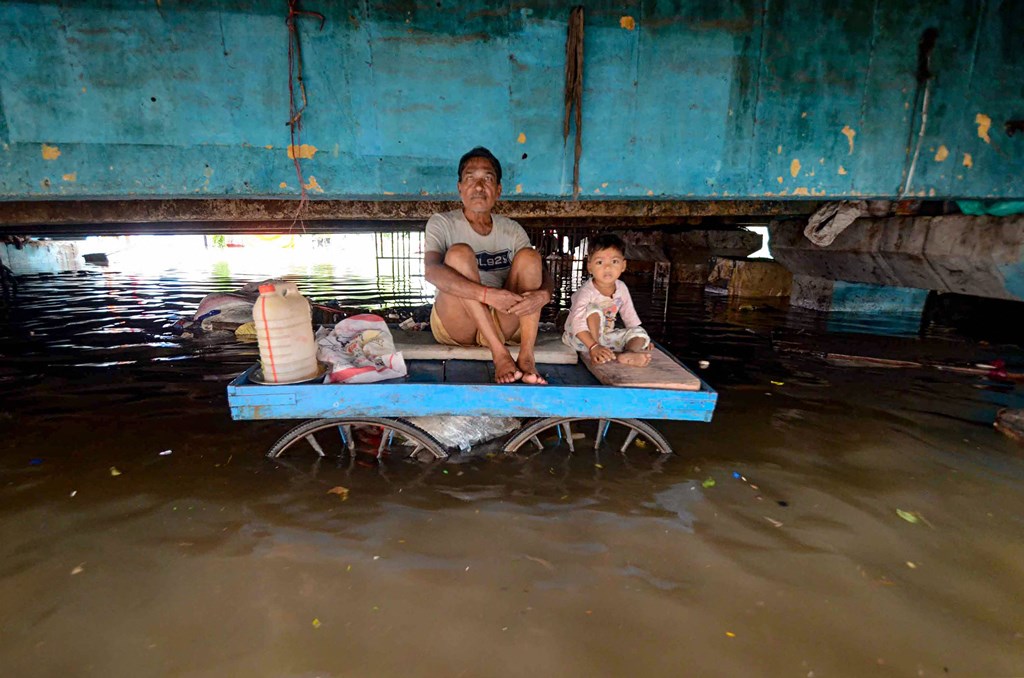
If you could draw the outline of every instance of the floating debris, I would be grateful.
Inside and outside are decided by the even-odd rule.
[[[896,511],[897,515],[906,521],[913,524],[917,524],[920,520],[919,516],[914,512],[910,512],[902,510],[897,508]]]
[[[347,501],[350,492],[349,489],[342,486],[336,486],[327,491],[327,494],[334,494],[339,496],[342,501]]]

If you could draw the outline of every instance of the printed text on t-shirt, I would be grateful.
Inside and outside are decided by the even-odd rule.
[[[478,270],[491,271],[509,268],[511,264],[511,250],[505,250],[500,252],[477,252],[476,255],[478,262]]]

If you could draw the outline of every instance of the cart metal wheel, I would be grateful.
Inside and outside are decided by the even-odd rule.
[[[342,451],[355,452],[357,442],[353,432],[353,426],[374,426],[381,428],[381,435],[374,451],[378,458],[382,457],[385,450],[390,448],[396,436],[411,443],[413,448],[408,457],[414,457],[421,451],[429,452],[436,459],[445,459],[448,455],[443,445],[429,433],[408,421],[397,418],[374,418],[339,418],[310,420],[294,428],[279,439],[270,449],[267,456],[271,458],[278,458],[287,450],[300,443],[308,444],[320,457],[325,456],[324,445],[330,447],[339,446]]]
[[[661,454],[672,454],[671,446],[661,433],[648,423],[637,419],[622,419],[564,418],[556,417],[535,420],[516,433],[505,445],[503,449],[507,453],[515,453],[526,443],[532,441],[538,449],[543,450],[543,444],[540,439],[541,434],[553,429],[557,431],[560,440],[565,440],[571,452],[575,452],[572,427],[573,422],[597,422],[594,443],[595,451],[604,442],[612,425],[626,428],[626,438],[619,451],[624,453],[638,437],[653,444]]]

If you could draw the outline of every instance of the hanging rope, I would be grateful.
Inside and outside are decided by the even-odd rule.
[[[289,39],[288,48],[289,90],[289,119],[287,123],[290,133],[290,148],[301,193],[299,203],[292,226],[297,222],[301,223],[299,219],[308,202],[308,196],[300,161],[300,148],[302,117],[307,105],[307,98],[302,73],[302,62],[301,45],[295,19],[305,16],[320,19],[320,30],[324,28],[325,18],[321,13],[298,10],[298,0],[288,0],[288,15],[286,21]],[[299,98],[296,97],[296,83],[298,88]]]
[[[570,118],[575,121],[575,136],[573,178],[573,198],[577,198],[580,191],[579,176],[579,166],[582,149],[582,102],[583,80],[584,6],[576,6],[571,10],[568,28],[566,46],[563,135],[563,143],[566,143],[570,130]]]

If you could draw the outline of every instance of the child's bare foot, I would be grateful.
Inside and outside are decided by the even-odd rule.
[[[494,356],[495,375],[495,381],[500,384],[513,383],[517,381],[523,377],[523,372],[518,367],[507,350],[502,354],[498,354]]]
[[[641,352],[625,351],[616,355],[616,359],[620,363],[637,367],[645,367],[651,362],[651,352]]]

